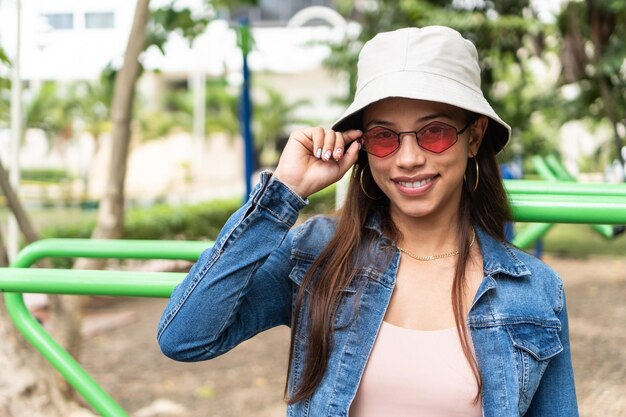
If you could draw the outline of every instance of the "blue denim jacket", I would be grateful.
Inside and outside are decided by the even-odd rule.
[[[318,216],[293,229],[299,211],[307,203],[268,173],[263,173],[248,202],[229,219],[220,233],[214,246],[203,253],[186,278],[174,291],[159,323],[158,340],[162,351],[171,358],[182,361],[199,361],[219,356],[260,332],[279,325],[291,325],[295,298],[305,273],[334,233],[335,221],[331,218]],[[484,277],[472,304],[467,320],[483,383],[482,404],[484,417],[534,416],[539,417],[572,417],[578,415],[569,347],[567,317],[562,283],[553,270],[538,260],[477,230],[477,234],[483,255]],[[326,372],[313,397],[287,407],[287,416],[347,416],[393,291],[400,255],[394,243],[382,235],[378,220],[374,217],[367,227],[375,238],[361,255],[355,279],[346,289],[337,310],[332,348]],[[289,378],[290,388],[299,383],[307,350],[306,327],[308,322],[304,318],[299,325]]]

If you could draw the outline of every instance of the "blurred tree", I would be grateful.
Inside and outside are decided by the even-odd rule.
[[[292,102],[287,102],[281,93],[268,86],[261,87],[264,96],[264,100],[255,102],[254,117],[253,121],[255,129],[255,133],[254,137],[257,159],[257,166],[272,166],[276,164],[281,151],[285,144],[287,135],[286,129],[296,124],[305,124],[309,125],[314,124],[314,121],[296,116],[296,111],[302,107],[310,104],[309,100],[303,99]]]
[[[74,128],[75,112],[78,106],[78,102],[76,99],[73,84],[64,89],[60,88],[56,82],[52,81],[47,81],[42,83],[41,87],[35,92],[35,96],[30,100],[26,101],[23,117],[24,128],[22,131],[21,143],[23,144],[27,128],[42,129],[48,139],[49,147],[54,146],[64,147],[67,143],[74,135]]]
[[[10,81],[2,75],[3,70],[10,66],[10,61],[1,45],[0,48],[0,127],[8,126],[9,118],[10,96]]]
[[[99,149],[101,136],[112,129],[111,116],[111,104],[113,83],[108,69],[101,74],[100,79],[96,82],[82,82],[75,88],[76,116],[82,123],[82,130],[90,134],[95,142],[94,153]]]
[[[238,92],[233,91],[224,78],[217,78],[219,79],[207,81],[206,92],[206,121],[205,130],[207,134],[222,132],[226,132],[231,139],[239,132],[240,128],[238,115],[239,105],[239,97]]]
[[[359,52],[364,42],[381,32],[409,26],[445,25],[455,28],[476,45],[479,53],[482,72],[482,89],[487,98],[501,117],[513,127],[514,142],[527,154],[542,153],[555,149],[550,136],[532,129],[531,121],[539,110],[538,104],[546,101],[547,92],[535,85],[528,69],[528,59],[541,55],[546,27],[538,20],[529,0],[511,0],[500,2],[462,2],[450,0],[374,0],[370,2],[360,2],[353,0],[337,0],[338,10],[347,17],[360,23],[363,29],[357,36],[347,36],[342,43],[331,44],[331,53],[325,62],[329,69],[348,74],[350,86],[347,96],[339,99],[344,102],[350,101],[356,90],[356,64]],[[504,154],[503,159],[511,156],[510,151]]]
[[[242,3],[254,3],[254,0],[243,0],[231,2],[218,0],[204,0],[207,7],[204,13],[195,14],[191,9],[181,6],[174,1],[151,12],[149,8],[149,0],[137,0],[132,24],[122,65],[115,73],[110,113],[112,122],[112,144],[104,193],[99,205],[97,222],[91,238],[104,239],[120,239],[123,235],[125,218],[124,213],[124,187],[131,134],[131,125],[135,100],[136,83],[142,72],[139,54],[153,45],[162,51],[169,33],[176,32],[190,40],[201,33],[212,16],[213,7]],[[51,305],[53,312],[50,323],[55,339],[75,357],[79,357],[81,343],[80,330],[82,319],[82,307],[86,298],[73,296],[59,296],[59,302]],[[107,260],[80,258],[73,266],[78,269],[103,269]]]
[[[4,371],[0,374],[0,414],[15,417],[29,417],[35,415],[54,417],[64,417],[76,415],[87,416],[93,415],[77,403],[66,398],[58,381],[58,374],[20,335],[7,315],[1,314],[0,319],[0,362]],[[0,161],[0,187],[9,208],[14,214],[25,241],[31,243],[39,238],[22,206],[19,198],[10,185],[7,173]],[[36,98],[27,109],[25,118],[35,125],[58,128],[61,124],[44,120],[35,116],[35,109],[43,102],[50,102],[51,87],[47,86],[44,92]],[[8,91],[10,84],[7,80],[0,77],[0,123],[8,125],[8,110],[10,103]],[[3,240],[0,232],[0,266],[7,266],[8,261]],[[8,59],[0,47],[0,62],[6,65],[10,64]],[[4,296],[0,300],[0,309],[4,311]]]
[[[115,80],[111,105],[112,133],[112,143],[109,161],[108,177],[106,181],[104,195],[100,202],[96,227],[91,238],[112,239],[122,238],[124,223],[124,186],[131,133],[131,124],[136,84],[141,71],[139,59],[140,53],[145,49],[146,31],[150,15],[149,0],[137,0],[135,11],[122,66],[115,74]],[[75,357],[79,357],[81,344],[80,330],[82,321],[82,307],[86,299],[82,297],[72,296],[60,296],[50,303],[52,312],[50,320],[51,333],[55,339]],[[78,269],[102,269],[105,261],[81,258],[77,260],[74,267]]]
[[[166,135],[173,129],[179,129],[191,133],[193,120],[193,92],[186,89],[173,89],[165,92],[162,99],[162,103],[155,109],[140,111],[139,120],[143,139],[147,140],[160,138]],[[225,78],[221,78],[207,80],[206,84],[205,105],[206,109],[205,124],[205,134],[220,133],[225,133],[232,138],[239,132],[238,109],[238,95],[232,90]]]
[[[608,120],[613,132],[613,144],[610,159],[617,159],[624,166],[624,158],[621,151],[623,147],[626,127],[626,45],[626,0],[586,0],[567,3],[558,18],[558,29],[562,39],[562,47],[560,55],[562,67],[561,84],[570,86],[577,92],[576,96],[565,103],[563,117],[569,119],[579,119],[588,118],[594,121]]]

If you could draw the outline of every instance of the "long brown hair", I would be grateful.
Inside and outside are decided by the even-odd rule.
[[[389,201],[373,180],[369,169],[365,152],[361,151],[352,173],[344,205],[337,213],[337,224],[335,234],[307,272],[300,287],[293,315],[291,331],[291,345],[288,375],[291,371],[295,341],[298,336],[298,322],[303,314],[307,315],[308,328],[307,333],[308,346],[302,378],[293,389],[293,394],[289,395],[289,377],[285,389],[285,397],[290,405],[312,396],[324,375],[332,347],[333,321],[343,288],[347,287],[353,278],[359,246],[369,239],[376,239],[364,227],[367,219],[376,211],[381,212],[382,228],[386,236],[395,241],[400,237],[400,233],[393,223],[388,212]],[[464,294],[466,290],[465,270],[469,257],[470,226],[475,225],[498,240],[504,240],[504,223],[510,219],[510,212],[494,151],[494,138],[489,138],[489,128],[475,157],[481,172],[476,190],[470,191],[468,187],[473,188],[476,179],[475,162],[469,159],[466,170],[466,184],[470,185],[463,187],[458,217],[458,237],[459,251],[452,288],[451,297],[456,326],[465,356],[470,364],[478,385],[475,403],[479,400],[482,384],[477,363],[473,356],[467,330],[464,321]],[[303,305],[303,300],[307,287],[310,293],[305,311]],[[367,190],[367,196],[361,187]]]

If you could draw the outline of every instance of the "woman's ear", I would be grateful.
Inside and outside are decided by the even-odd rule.
[[[475,121],[470,128],[470,132],[469,147],[468,151],[470,155],[468,156],[472,157],[476,155],[481,144],[486,130],[489,122],[489,118],[481,114]]]

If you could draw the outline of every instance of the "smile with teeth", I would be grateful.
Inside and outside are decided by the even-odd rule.
[[[433,177],[429,178],[427,178],[422,180],[413,182],[397,181],[398,184],[404,187],[409,188],[418,188],[423,186],[430,182],[435,178]]]

